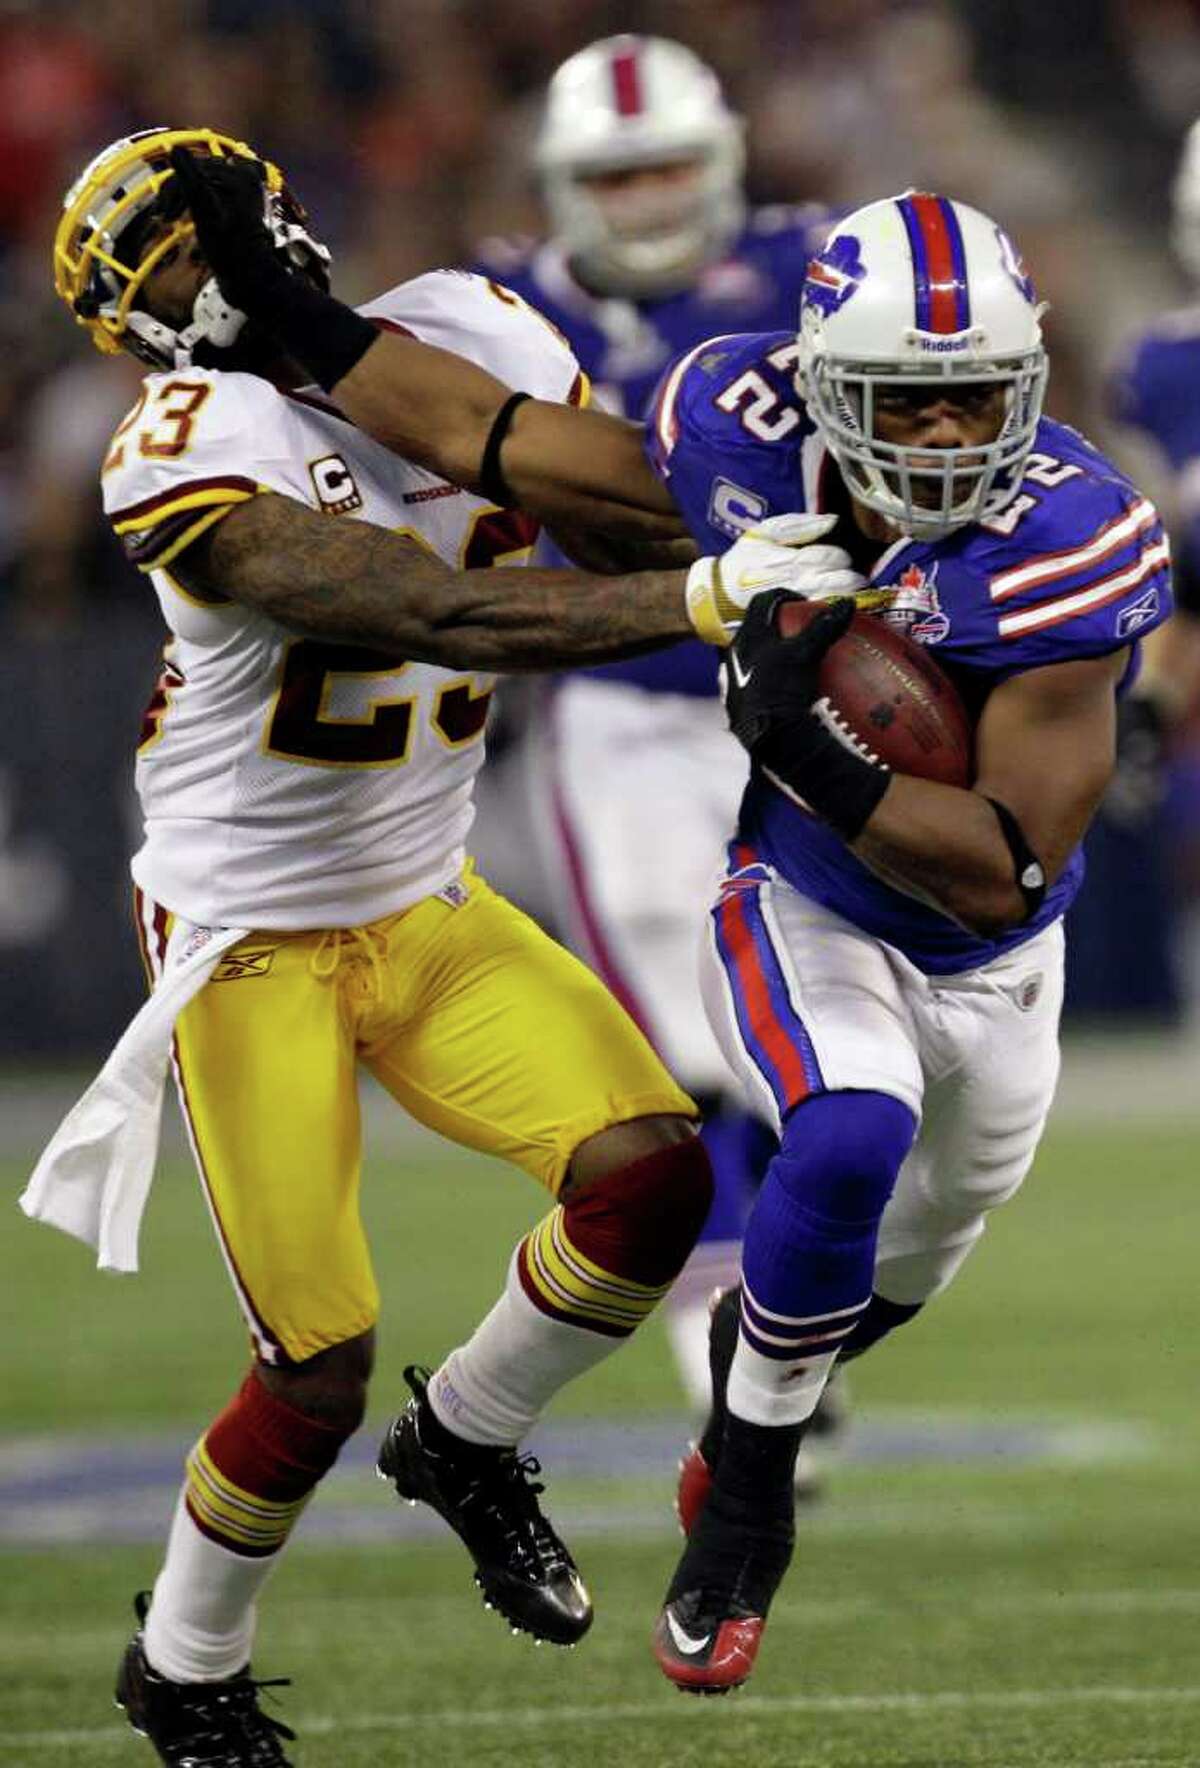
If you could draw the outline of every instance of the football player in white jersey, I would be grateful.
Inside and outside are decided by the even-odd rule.
[[[55,245],[56,288],[102,351],[131,350],[151,369],[102,466],[104,505],[133,562],[149,576],[171,634],[136,763],[147,833],[133,865],[140,932],[151,983],[165,990],[207,948],[220,955],[174,1019],[176,1075],[203,1185],[256,1354],[251,1373],[190,1454],[163,1567],[120,1668],[117,1698],[166,1763],[283,1764],[288,1728],[261,1711],[248,1669],[257,1595],[304,1504],[362,1418],[379,1299],[358,1209],[360,1063],[415,1117],[464,1145],[510,1158],[550,1189],[554,1208],[515,1248],[502,1294],[482,1326],[435,1371],[406,1371],[414,1397],[386,1433],[378,1463],[402,1496],[427,1500],[465,1540],[485,1597],[517,1627],[562,1644],[584,1635],[592,1606],[569,1553],[541,1512],[520,1441],[550,1396],[631,1334],[677,1275],[709,1206],[710,1178],[691,1103],[602,984],[476,876],[464,848],[493,672],[599,660],[705,631],[727,635],[753,592],[813,574],[805,552],[757,538],[691,568],[602,577],[565,571],[491,572],[529,557],[537,521],[402,458],[362,433],[222,295],[186,208],[197,161],[250,164],[267,259],[321,302],[329,259],[276,169],[215,132],[161,130],[119,141],[92,161],[68,194]],[[536,456],[524,506],[669,540],[679,527],[666,508],[586,497],[588,468],[566,493],[554,481],[554,425],[586,388],[565,342],[523,302],[481,278],[449,271],[415,279],[356,314],[336,308],[318,381],[332,386],[380,329],[459,353],[472,364],[484,447],[463,463],[462,484],[494,492],[512,382],[550,414],[551,449]],[[602,457],[615,420],[570,410]]]

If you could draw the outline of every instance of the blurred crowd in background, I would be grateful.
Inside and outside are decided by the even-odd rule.
[[[1157,462],[1137,458],[1104,416],[1103,379],[1127,335],[1162,309],[1192,298],[1167,249],[1168,193],[1184,132],[1200,111],[1200,3],[1192,0],[785,0],[361,0],[0,0],[0,627],[7,635],[4,683],[41,672],[40,702],[57,709],[61,727],[52,756],[29,757],[18,786],[15,759],[0,755],[0,951],[37,938],[56,896],[51,857],[20,835],[26,805],[111,738],[79,729],[92,635],[122,627],[151,655],[161,636],[155,601],[114,547],[101,522],[96,472],[109,433],[134,396],[138,365],[98,357],[53,296],[49,248],[64,187],[100,146],[140,126],[209,124],[248,141],[282,166],[334,253],[337,291],[358,300],[427,267],[472,260],[483,237],[537,232],[543,224],[527,161],[544,85],[558,62],[594,38],[627,28],[679,38],[713,64],[749,126],[749,193],[755,202],[824,201],[848,207],[908,185],[937,187],[995,214],[1015,235],[1052,313],[1049,412],[1092,433],[1170,507]],[[119,669],[111,670],[113,753],[130,753],[142,698],[118,704]],[[1200,891],[1194,834],[1174,849],[1178,891]],[[18,1030],[0,1048],[25,1049]]]

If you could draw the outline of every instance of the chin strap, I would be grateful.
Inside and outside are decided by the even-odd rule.
[[[192,365],[194,349],[204,342],[215,349],[227,349],[235,343],[246,323],[246,315],[227,301],[222,295],[216,277],[210,277],[200,289],[194,301],[192,323],[177,334],[175,349],[175,367],[182,368]]]

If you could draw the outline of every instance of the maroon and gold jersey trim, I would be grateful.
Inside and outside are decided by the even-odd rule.
[[[111,524],[132,563],[145,573],[166,566],[204,531],[228,514],[230,510],[264,490],[256,481],[237,475],[224,475],[191,481],[110,513]]]

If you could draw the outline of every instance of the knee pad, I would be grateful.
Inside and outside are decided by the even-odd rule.
[[[689,1136],[569,1194],[562,1204],[564,1229],[575,1249],[604,1271],[652,1288],[667,1284],[678,1274],[699,1234],[711,1206],[713,1189],[709,1157],[698,1137]]]
[[[781,1148],[771,1170],[792,1200],[804,1209],[833,1223],[864,1223],[880,1218],[916,1134],[916,1120],[908,1107],[894,1097],[870,1091],[842,1091],[815,1095],[791,1113],[784,1125]]]

